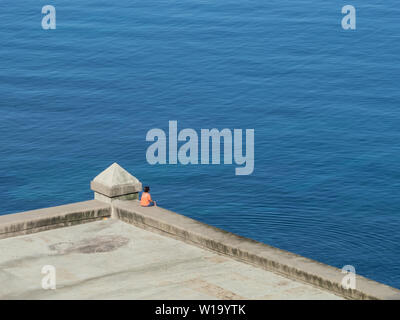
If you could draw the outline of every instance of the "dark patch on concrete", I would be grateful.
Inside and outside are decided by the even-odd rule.
[[[105,236],[100,236],[92,238],[87,238],[79,241],[75,243],[73,242],[60,242],[49,246],[49,250],[55,251],[59,254],[79,253],[86,254],[98,253],[109,252],[113,251],[128,244],[130,240],[125,237],[114,235],[107,235]]]

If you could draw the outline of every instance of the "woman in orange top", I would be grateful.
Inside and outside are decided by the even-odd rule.
[[[144,207],[156,206],[156,202],[152,200],[150,193],[149,194],[150,188],[147,186],[146,185],[143,189],[143,191],[140,202],[140,205]]]

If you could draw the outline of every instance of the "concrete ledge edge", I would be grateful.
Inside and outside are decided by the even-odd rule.
[[[158,207],[142,208],[137,201],[122,201],[118,200],[113,203],[115,217],[127,223],[183,241],[193,245],[225,255],[240,261],[254,265],[284,276],[288,278],[310,284],[349,299],[376,299],[383,300],[400,299],[400,290],[374,281],[356,274],[356,289],[346,289],[342,287],[341,282],[344,276],[340,269],[261,243],[208,225],[168,210]]]
[[[92,201],[87,201],[60,206],[12,214],[9,214],[0,216],[0,239],[34,233],[62,227],[70,226],[102,219],[111,215],[111,209],[110,205],[104,203],[96,200],[90,200]]]
[[[341,284],[344,275],[340,269],[279,249],[257,241],[242,237],[159,207],[142,208],[137,201],[130,201],[116,200],[111,204],[96,200],[91,200],[66,205],[0,216],[0,239],[18,236],[95,221],[110,217],[112,212],[114,217],[122,221],[156,233],[168,236],[198,247],[230,257],[239,261],[263,268],[291,279],[306,283],[349,299],[367,299],[400,300],[400,290],[377,282],[358,275],[356,275],[356,289],[344,289]]]

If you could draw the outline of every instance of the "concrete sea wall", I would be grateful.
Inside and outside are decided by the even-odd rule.
[[[143,208],[136,202],[118,201],[113,204],[115,216],[120,220],[151,231],[166,235],[209,250],[213,251],[285,276],[292,279],[301,281],[329,291],[349,299],[400,299],[400,291],[396,289],[360,276],[356,275],[356,289],[346,289],[341,285],[344,275],[341,270],[289,252],[275,248],[259,242],[239,236],[186,217],[168,210],[157,207]]]
[[[94,179],[91,184],[96,199],[102,199],[82,202],[56,207],[0,216],[0,239],[84,223],[111,217],[150,231],[154,232],[183,241],[189,244],[197,246],[279,274],[291,279],[307,283],[349,299],[400,299],[400,290],[356,275],[356,289],[345,289],[342,285],[343,274],[341,270],[295,254],[266,245],[205,224],[168,210],[158,207],[141,207],[138,201],[129,199],[137,199],[142,186],[138,180],[115,163]]]
[[[0,239],[43,231],[63,227],[99,220],[100,220],[111,215],[111,209],[109,205],[96,200],[87,201],[60,206],[36,210],[13,214],[0,216]]]

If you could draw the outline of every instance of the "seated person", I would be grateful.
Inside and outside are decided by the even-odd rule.
[[[156,206],[156,202],[152,200],[150,193],[149,194],[150,188],[147,186],[146,185],[143,189],[143,191],[140,202],[140,205],[144,207]]]

